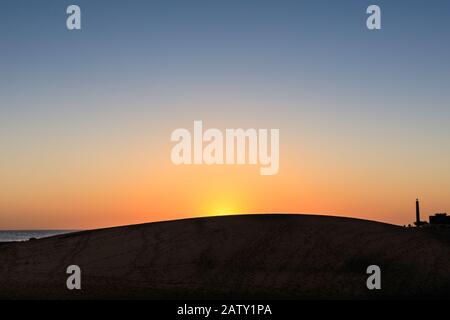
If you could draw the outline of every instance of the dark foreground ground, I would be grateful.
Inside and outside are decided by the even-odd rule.
[[[450,229],[410,229],[364,220],[322,216],[298,215],[247,215],[191,219],[129,226],[88,231],[25,242],[0,245],[0,298],[41,298],[45,299],[112,298],[230,299],[263,298],[277,299],[322,298],[385,298],[450,297]],[[382,273],[382,290],[369,291],[366,286],[366,267],[373,264],[380,265]],[[70,291],[66,288],[66,267],[73,264],[80,266],[82,273],[82,289]]]

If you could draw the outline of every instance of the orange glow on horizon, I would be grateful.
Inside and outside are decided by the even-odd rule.
[[[412,222],[416,195],[420,195],[424,214],[444,210],[449,206],[445,192],[450,186],[436,185],[431,177],[441,172],[419,172],[410,164],[405,164],[399,169],[377,159],[367,158],[365,162],[357,161],[349,154],[344,157],[334,149],[308,146],[308,154],[295,149],[282,149],[279,174],[272,176],[260,176],[258,166],[245,165],[217,166],[176,166],[170,163],[168,146],[157,154],[144,150],[139,145],[124,152],[90,150],[89,157],[76,157],[71,154],[28,165],[28,159],[16,161],[9,167],[0,168],[3,179],[0,180],[0,229],[85,229],[204,216],[256,213],[307,213],[355,217],[401,224]],[[411,175],[421,180],[420,189],[410,181]],[[333,158],[329,151],[339,155]],[[294,145],[287,142],[282,146]]]

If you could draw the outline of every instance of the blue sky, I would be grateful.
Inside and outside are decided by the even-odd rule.
[[[240,0],[128,1],[2,0],[0,14],[0,146],[7,156],[2,159],[3,188],[20,181],[20,171],[29,165],[65,152],[72,154],[90,149],[106,149],[115,144],[118,150],[130,143],[146,148],[167,148],[169,132],[177,127],[191,125],[193,120],[202,120],[215,127],[280,127],[285,149],[299,156],[291,161],[301,161],[301,154],[323,149],[321,156],[346,162],[351,161],[356,173],[371,169],[382,172],[388,164],[394,181],[424,194],[435,188],[435,192],[429,195],[437,207],[448,203],[436,201],[450,188],[450,141],[449,85],[450,81],[450,1],[374,1],[356,0],[340,1]],[[370,31],[365,27],[366,7],[371,4],[380,5],[382,12],[382,30]],[[77,3],[82,9],[82,31],[66,30],[66,7]],[[412,182],[406,178],[415,169],[419,177]]]

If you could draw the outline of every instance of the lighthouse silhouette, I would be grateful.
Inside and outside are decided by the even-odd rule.
[[[426,224],[426,222],[421,221],[420,218],[420,209],[419,200],[420,199],[416,198],[416,222],[413,223],[417,226],[420,226]]]
[[[416,198],[416,225],[420,225],[420,209],[419,202],[418,198]]]

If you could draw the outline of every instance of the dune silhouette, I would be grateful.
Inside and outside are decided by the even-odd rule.
[[[208,299],[223,298],[240,299],[365,298],[440,297],[450,295],[450,239],[448,230],[421,230],[417,228],[407,228],[371,221],[349,218],[309,215],[270,214],[266,215],[243,215],[199,218],[142,224],[80,232],[20,243],[0,244],[0,298],[89,299],[93,298]],[[82,273],[82,290],[68,290],[66,286],[66,267],[74,264],[80,266]],[[368,290],[366,286],[366,268],[373,264],[380,266],[382,273],[382,290]]]

